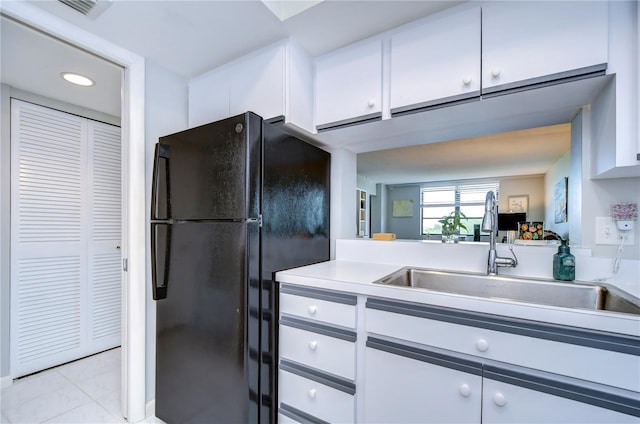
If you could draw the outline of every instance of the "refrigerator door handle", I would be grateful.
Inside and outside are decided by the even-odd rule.
[[[167,211],[166,209],[167,218],[171,218],[170,187],[169,163],[170,157],[170,150],[168,145],[157,143],[155,147],[155,151],[153,171],[151,195],[151,220],[155,220],[162,219],[158,217],[158,205],[157,201],[160,188],[160,161],[164,162],[164,167],[166,190],[164,199],[166,204]]]
[[[169,247],[171,242],[171,235],[172,225],[168,224],[151,224],[151,272],[153,299],[158,300],[163,299],[167,297],[168,282],[170,258],[170,251]],[[156,231],[161,226],[166,226],[166,237],[163,244],[162,249],[159,245],[158,239]],[[161,265],[163,270],[161,284],[158,284],[158,266]],[[162,253],[162,264],[158,264],[159,253]]]

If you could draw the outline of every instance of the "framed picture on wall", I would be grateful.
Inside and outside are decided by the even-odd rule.
[[[567,198],[568,178],[564,176],[561,180],[557,182],[554,188],[554,223],[563,223],[568,221],[567,210]]]
[[[413,217],[413,200],[393,200],[393,209],[392,211],[393,217]]]
[[[520,212],[528,213],[528,209],[529,197],[528,195],[518,195],[514,196],[508,196],[508,211],[511,213],[522,213]]]

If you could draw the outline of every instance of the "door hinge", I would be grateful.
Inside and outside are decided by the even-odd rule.
[[[122,262],[123,266],[123,271],[127,272],[128,270],[128,260],[127,258],[123,258]]]
[[[251,218],[247,219],[247,223],[258,223],[259,227],[262,227],[263,225],[263,220],[262,215],[259,215],[258,218]]]

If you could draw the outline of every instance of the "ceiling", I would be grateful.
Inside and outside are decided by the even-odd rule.
[[[443,181],[525,175],[538,175],[546,173],[570,148],[571,140],[571,124],[560,124],[551,126],[507,132],[485,136],[472,137],[442,142],[358,154],[358,175],[365,176],[369,183],[397,184],[433,181]]]
[[[0,52],[1,82],[18,89],[119,117],[121,106],[121,88],[122,68],[100,58],[9,19],[2,17],[0,23]],[[95,82],[94,87],[82,87],[71,84],[60,78],[60,72],[72,71],[91,77]]]

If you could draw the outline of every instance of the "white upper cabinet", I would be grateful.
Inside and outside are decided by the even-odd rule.
[[[315,62],[315,94],[316,126],[319,130],[327,128],[380,118],[382,111],[382,42],[378,38],[366,42],[346,47],[325,55],[318,57]]]
[[[608,73],[614,76],[591,105],[592,156],[591,171],[593,178],[640,177],[640,143],[638,97],[632,94],[640,92],[640,82],[638,78],[640,55],[640,36],[638,30],[640,18],[640,8],[637,2],[614,1],[609,4],[609,52]]]
[[[510,88],[584,74],[605,68],[596,66],[606,64],[608,60],[608,2],[598,1],[568,1],[532,2],[486,2],[482,8],[482,92],[486,94]]]
[[[284,110],[285,48],[281,44],[272,48],[264,49],[243,57],[234,62],[233,71],[230,76],[229,99],[229,112],[231,116],[251,111],[267,119],[282,115]]]
[[[453,13],[445,12],[413,24],[393,34],[391,38],[390,95],[391,114],[474,97],[480,95],[481,29],[481,10],[479,6]]]
[[[189,85],[189,125],[192,127],[246,112],[251,111],[266,119],[284,116],[284,122],[311,132],[313,125],[312,105],[313,105],[312,61],[305,51],[289,39],[268,46],[210,71],[193,79]]]

